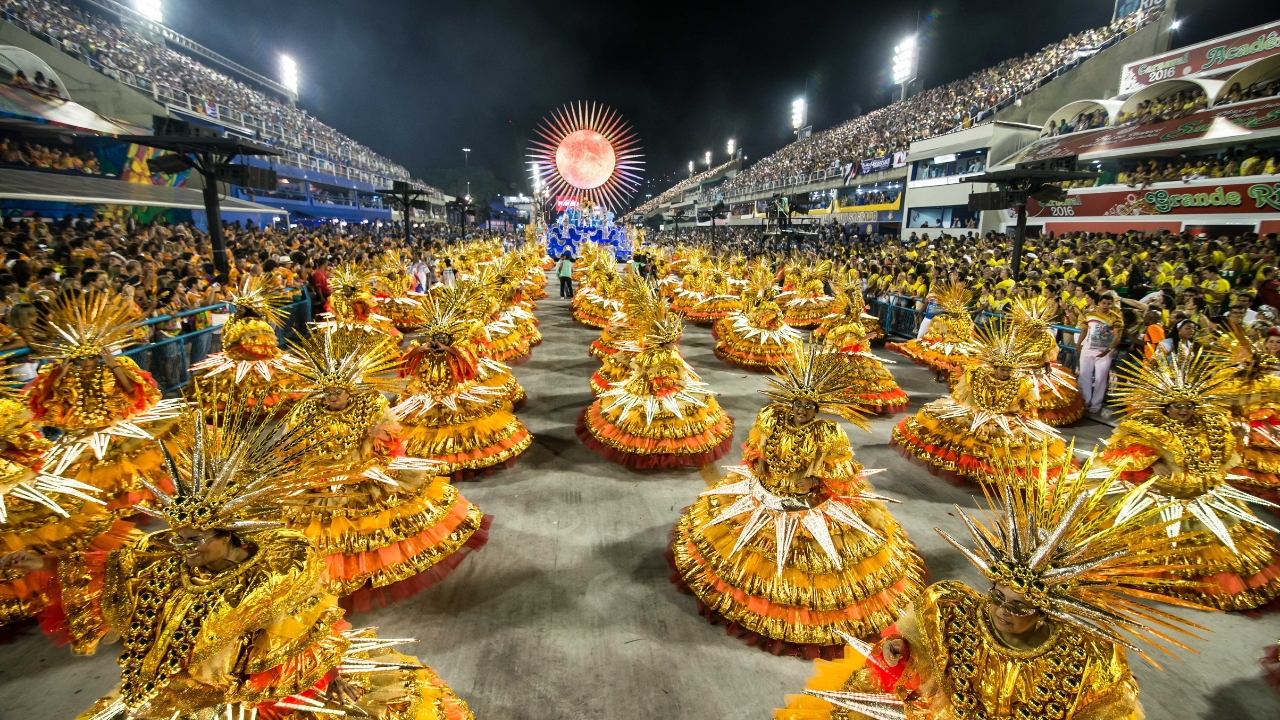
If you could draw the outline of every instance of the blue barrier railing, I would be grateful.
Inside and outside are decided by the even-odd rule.
[[[908,296],[890,295],[885,299],[871,299],[867,301],[867,312],[880,320],[881,326],[887,334],[910,338],[915,337],[923,319],[924,311],[915,308],[918,299]],[[1058,363],[1073,370],[1077,368],[1078,360],[1076,346],[1062,342],[1059,337],[1058,346],[1059,350]],[[1048,327],[1059,334],[1079,334],[1080,328],[1054,324]],[[979,311],[975,313],[984,322],[989,318],[1002,318],[1006,315],[985,311]]]
[[[179,390],[190,381],[190,366],[221,350],[221,326],[210,326],[154,342],[128,348],[119,354],[130,358],[142,369],[152,374],[163,393],[168,394]],[[277,330],[278,343],[282,345],[303,335],[311,319],[311,298],[307,289],[303,288],[300,298],[282,307],[288,318]],[[147,319],[138,325],[148,327],[174,320],[179,320],[203,313],[226,311],[230,308],[225,302]],[[0,352],[0,358],[9,362],[19,361],[30,354],[29,347]]]

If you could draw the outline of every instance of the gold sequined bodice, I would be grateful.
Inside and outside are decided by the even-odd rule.
[[[1128,446],[1141,445],[1159,454],[1171,471],[1170,476],[1157,478],[1155,490],[1176,498],[1193,498],[1225,482],[1225,473],[1232,461],[1236,448],[1236,439],[1231,429],[1227,413],[1200,411],[1187,423],[1175,420],[1162,413],[1142,413],[1130,416],[1121,423],[1108,446],[1120,450]]]

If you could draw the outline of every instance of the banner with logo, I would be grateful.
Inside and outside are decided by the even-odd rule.
[[[896,168],[905,166],[907,162],[908,151],[900,151],[893,154],[892,167]]]
[[[1151,218],[1193,215],[1270,215],[1280,218],[1280,183],[1219,182],[1211,180],[1186,184],[1170,183],[1168,187],[1139,189],[1121,186],[1112,191],[1088,192],[1073,192],[1062,201],[1042,203],[1030,198],[1027,205],[1027,217],[1055,218],[1106,218],[1139,217]]]
[[[1106,153],[1126,148],[1202,139],[1240,138],[1244,143],[1280,133],[1280,97],[1266,99],[1207,109],[1180,119],[1142,125],[1132,124],[1045,138],[1038,141],[1002,161],[999,165],[1072,156],[1083,156],[1093,153]]]
[[[1280,54],[1280,20],[1234,34],[1136,61],[1123,66],[1119,94],[1126,95],[1163,80],[1195,77],[1205,74],[1214,74],[1230,69],[1240,67],[1269,56]]]
[[[884,156],[861,160],[860,165],[860,170],[861,174],[869,174],[889,170],[893,165],[893,156]]]
[[[579,198],[572,196],[556,196],[555,201],[555,212],[563,212],[572,209],[580,209]]]

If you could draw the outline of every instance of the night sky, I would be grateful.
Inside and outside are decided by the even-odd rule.
[[[529,189],[524,154],[535,125],[556,105],[591,99],[614,106],[633,123],[644,144],[648,175],[661,190],[680,178],[688,163],[711,149],[717,163],[727,160],[725,143],[732,136],[752,160],[774,151],[790,138],[791,100],[806,93],[815,131],[887,104],[888,67],[894,45],[922,22],[921,78],[930,88],[1109,21],[1114,0],[999,1],[757,3],[517,1],[437,3],[417,0],[165,0],[166,25],[265,75],[279,77],[277,53],[289,53],[301,67],[301,105],[325,122],[404,165],[419,178],[463,164],[462,147],[472,148],[470,164],[488,169],[513,190]],[[1277,19],[1275,4],[1258,0],[1179,0],[1176,15],[1185,20],[1174,43],[1189,44]]]

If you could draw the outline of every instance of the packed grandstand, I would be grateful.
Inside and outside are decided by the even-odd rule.
[[[5,20],[41,38],[111,78],[153,94],[161,100],[217,120],[229,118],[257,131],[260,141],[285,149],[285,160],[304,168],[318,169],[342,177],[385,185],[390,180],[412,180],[407,170],[301,110],[146,37],[124,25],[82,7],[21,0],[0,0],[0,15]]]

